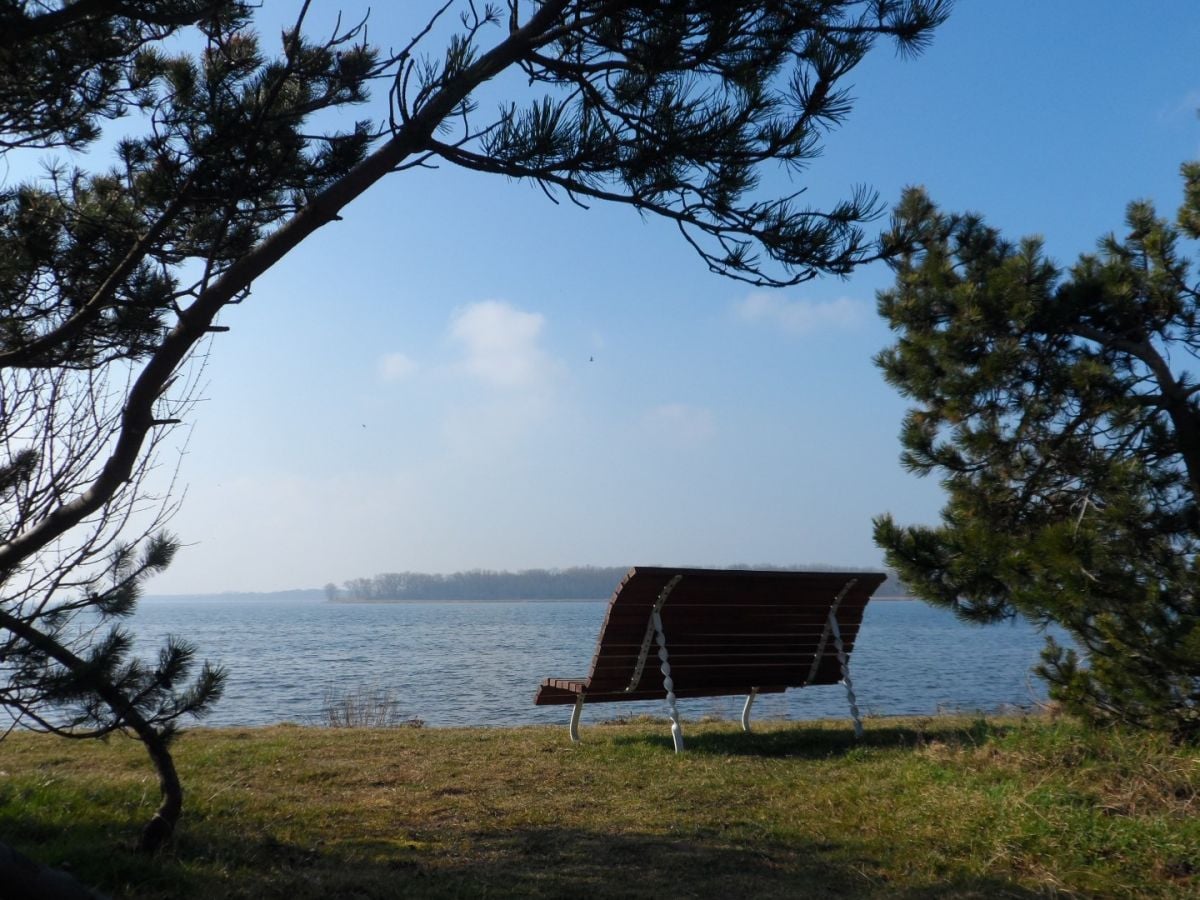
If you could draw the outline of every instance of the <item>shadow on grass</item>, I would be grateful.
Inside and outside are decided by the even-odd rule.
[[[929,727],[869,724],[861,740],[855,737],[852,727],[848,725],[844,730],[800,725],[746,733],[740,730],[703,728],[689,730],[684,722],[685,751],[689,753],[811,759],[825,759],[861,751],[865,748],[888,749],[916,748],[937,742],[954,746],[977,745],[1010,732],[1013,728],[982,721],[952,724],[931,719]],[[654,726],[648,725],[644,734],[610,736],[609,740],[618,745],[657,745],[669,750],[674,749],[666,725]]]
[[[856,897],[891,893],[879,862],[851,846],[815,841],[733,843],[716,834],[665,837],[661,835],[596,833],[570,830],[544,829],[477,835],[481,845],[498,854],[471,866],[460,885],[468,895],[486,887],[490,897],[499,887],[504,895],[545,897],[582,896],[599,898],[648,897]],[[974,879],[958,884],[959,897],[964,889],[992,896],[1034,897],[1013,884]]]
[[[119,886],[135,883],[153,883],[158,862],[149,862],[145,856],[135,851],[134,845],[140,829],[132,823],[115,820],[101,823],[74,824],[50,823],[31,816],[12,815],[11,809],[0,808],[0,840],[35,862],[73,877],[85,886],[110,892]],[[27,900],[19,890],[6,883],[6,874],[0,874],[0,897],[4,900]],[[28,900],[40,900],[30,896]]]
[[[968,877],[925,889],[893,889],[878,862],[851,845],[813,841],[737,843],[719,834],[656,834],[599,832],[568,828],[470,829],[424,837],[426,842],[351,841],[332,846],[302,847],[269,837],[219,833],[195,827],[168,854],[152,860],[109,847],[107,862],[90,856],[72,866],[75,876],[115,897],[228,898],[285,897],[292,900],[338,897],[370,898],[417,897],[586,897],[590,898],[739,897],[757,898],[894,896],[911,897],[1033,897],[1038,895],[998,879]]]

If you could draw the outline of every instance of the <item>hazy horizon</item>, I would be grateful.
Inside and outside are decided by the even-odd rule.
[[[602,599],[610,595],[631,566],[602,566],[585,564],[562,567],[535,567],[521,570],[476,568],[443,573],[417,572],[382,572],[349,581],[368,581],[398,574],[420,578],[435,578],[450,579],[456,576],[467,576],[469,582],[498,581],[516,576],[537,575],[569,576],[581,573],[593,573],[589,581],[595,583],[595,592],[585,599]],[[887,579],[876,593],[876,597],[890,597],[909,596],[905,587],[894,572],[884,567],[861,567],[814,563],[779,566],[734,563],[720,566],[680,566],[680,568],[753,569],[775,569],[788,571],[880,571],[888,575]],[[218,591],[165,593],[148,591],[142,599],[275,597],[282,595],[311,595],[322,598],[327,597],[327,583],[320,586],[311,585],[253,591],[234,588]],[[393,598],[379,599],[355,599],[347,592],[355,587],[344,581],[334,586],[342,593],[341,602],[394,602]],[[539,597],[529,594],[502,598],[496,602],[548,599],[584,599],[567,595]],[[447,599],[417,595],[398,601]],[[461,599],[494,599],[483,597],[473,597],[469,588]],[[650,568],[656,564],[646,562],[637,565]],[[894,593],[898,587],[903,593]]]

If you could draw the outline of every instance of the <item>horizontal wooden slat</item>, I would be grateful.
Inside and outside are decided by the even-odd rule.
[[[814,655],[812,649],[800,652],[695,652],[670,656],[668,661],[672,672],[704,667],[740,665],[749,666],[758,665],[766,667],[785,664],[794,665],[810,665]],[[627,668],[629,657],[614,661],[606,658],[599,661],[590,676],[598,677],[602,672],[615,675]],[[657,671],[660,664],[656,656],[647,667]],[[822,651],[825,658],[834,658],[834,651]]]
[[[666,648],[670,654],[691,652],[695,649],[727,647],[736,652],[761,648],[765,651],[811,651],[819,645],[821,633],[817,631],[793,632],[774,630],[744,630],[724,632],[716,630],[707,629],[689,633],[671,632],[666,641]],[[605,655],[618,656],[628,654],[637,655],[643,646],[642,641],[625,638],[619,640],[605,641],[600,648]],[[858,627],[850,627],[842,632],[843,644],[851,643],[857,638]],[[651,641],[651,651],[657,652],[658,642]]]
[[[632,692],[626,692],[619,690],[608,691],[584,692],[585,703],[589,705],[595,703],[661,700],[665,698],[665,693],[660,686],[654,689]],[[749,693],[749,686],[732,686],[722,689],[702,689],[698,691],[683,691],[676,694],[681,699],[721,696],[743,696]],[[573,704],[576,698],[575,694],[565,693],[548,693],[543,686],[535,699],[536,705],[566,705]],[[781,693],[788,688],[782,685],[757,687],[760,694]]]
[[[666,606],[661,613],[664,631],[706,623],[749,622],[772,623],[793,627],[811,627],[819,630],[826,623],[828,616],[828,605],[813,611],[780,605],[773,606],[728,604],[724,606],[690,607]],[[650,621],[651,609],[647,608],[610,615],[607,620],[606,631],[625,630],[636,633],[644,632]],[[860,606],[839,610],[838,625],[861,621],[864,606]]]
[[[676,639],[667,641],[667,650],[672,657],[680,654],[718,652],[725,650],[731,653],[812,653],[820,642],[812,640],[779,639],[777,635],[766,633],[743,633],[724,635],[706,633],[691,635],[684,639]],[[629,642],[604,645],[605,655],[609,657],[638,656],[640,644]],[[652,656],[656,653],[657,643],[650,652]]]
[[[728,610],[719,615],[684,616],[677,611],[662,615],[663,630],[668,640],[697,631],[727,632],[746,631],[782,631],[820,635],[826,627],[828,616],[810,617],[782,612],[764,614],[750,609],[740,613],[736,610]],[[605,627],[604,642],[641,641],[647,633],[652,633],[648,612],[644,619],[612,619]],[[838,618],[839,627],[843,630],[861,624],[861,613]]]

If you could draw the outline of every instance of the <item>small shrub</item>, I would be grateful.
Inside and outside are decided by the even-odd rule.
[[[323,701],[321,723],[327,727],[340,728],[368,728],[404,726],[411,727],[421,727],[425,723],[418,717],[405,715],[401,712],[398,699],[393,689],[374,685],[361,685],[349,690],[330,687],[326,689]]]

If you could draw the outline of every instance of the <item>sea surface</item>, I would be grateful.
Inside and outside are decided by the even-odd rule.
[[[531,700],[544,677],[583,677],[589,665],[607,601],[464,602],[376,604],[332,604],[324,602],[147,599],[130,622],[141,655],[151,656],[169,633],[183,636],[198,646],[199,656],[223,665],[229,673],[225,695],[203,723],[212,725],[323,724],[328,697],[368,689],[390,693],[401,717],[417,717],[432,726],[566,723],[570,707],[535,707]],[[940,711],[992,711],[1032,707],[1045,698],[1043,686],[1030,672],[1045,638],[1025,622],[978,627],[961,623],[948,613],[914,601],[876,601],[869,604],[850,665],[860,710],[867,715],[933,714]],[[807,719],[848,716],[845,689],[838,684],[762,696],[755,704],[755,718]],[[736,719],[742,707],[740,697],[681,701],[683,720],[712,716]],[[663,701],[585,706],[583,723],[636,714],[664,715]]]

